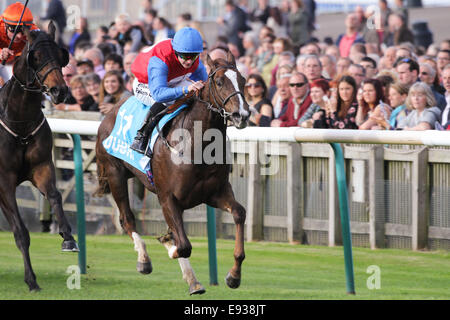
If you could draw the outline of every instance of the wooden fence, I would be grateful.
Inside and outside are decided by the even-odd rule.
[[[449,148],[381,145],[356,145],[344,144],[343,149],[346,163],[352,238],[353,246],[376,248],[431,249],[450,250],[450,222],[448,209],[450,205],[450,152]],[[264,240],[332,246],[341,244],[340,218],[335,169],[334,155],[330,145],[321,143],[283,143],[230,141],[233,166],[230,178],[236,197],[247,210],[246,241]],[[95,198],[91,196],[97,185],[95,155],[95,136],[82,138],[87,231],[92,234],[122,232],[118,220],[118,212],[111,195],[104,198]],[[144,190],[141,184],[135,180],[129,180],[132,207],[141,233],[152,235],[158,235],[166,232],[166,225],[156,196]],[[56,134],[54,138],[54,158],[58,173],[57,185],[62,194],[65,209],[75,230],[76,212],[74,180],[66,171],[73,169],[73,161],[66,156],[73,145],[69,135]],[[19,207],[30,209],[45,215],[48,206],[37,191],[29,183],[23,183],[17,191]],[[206,206],[202,205],[185,212],[184,219],[188,235],[206,236]],[[216,210],[216,231],[219,238],[234,238],[234,223],[230,214]],[[98,113],[72,113],[70,118],[100,120]],[[67,113],[54,113],[48,117],[67,117]]]

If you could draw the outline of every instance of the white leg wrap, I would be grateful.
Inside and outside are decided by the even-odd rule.
[[[174,259],[174,255],[177,249],[177,247],[173,245],[169,248],[171,249],[168,249],[168,254],[171,259]]]
[[[148,260],[148,255],[146,251],[146,247],[145,243],[141,238],[136,232],[132,232],[132,237],[134,241],[134,250],[138,252],[138,261],[141,262],[147,262]]]

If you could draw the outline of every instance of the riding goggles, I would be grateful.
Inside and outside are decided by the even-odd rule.
[[[197,53],[185,53],[175,52],[175,53],[177,56],[178,57],[186,61],[186,60],[190,60],[194,61],[198,58],[199,54]]]
[[[14,33],[16,29],[17,26],[17,33],[23,33],[23,26],[21,25],[18,26],[14,25],[8,25],[7,23],[6,27],[8,32]]]

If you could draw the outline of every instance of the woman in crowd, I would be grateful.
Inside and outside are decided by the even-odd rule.
[[[99,97],[100,91],[101,79],[99,75],[95,73],[91,73],[84,76],[83,81],[84,84],[87,92],[90,94],[97,104],[99,103]]]
[[[70,40],[69,45],[69,52],[72,54],[76,53],[75,52],[75,48],[77,44],[83,41],[88,42],[90,42],[91,38],[89,31],[88,21],[85,17],[81,17],[77,20],[76,24],[76,28]]]
[[[393,130],[397,128],[398,123],[402,121],[406,117],[410,110],[406,108],[405,102],[408,95],[408,87],[405,85],[398,82],[389,86],[389,92],[388,94],[389,104],[392,111],[388,119],[386,119],[384,115],[380,113],[375,112],[370,118],[377,122],[379,129],[388,129]]]
[[[89,95],[84,84],[82,75],[76,75],[71,78],[70,83],[70,94],[64,103],[55,105],[56,110],[73,111],[98,111],[98,104],[94,101],[93,97]]]
[[[120,72],[115,70],[107,72],[104,77],[101,83],[100,89],[99,100],[99,109],[102,114],[106,114],[110,112],[118,102],[131,96],[132,94],[126,90],[124,81]]]
[[[321,112],[320,116],[316,113],[313,117],[314,121],[314,128],[350,129],[358,129],[355,121],[358,104],[356,99],[357,89],[356,82],[352,76],[344,75],[339,80],[337,86],[337,99],[330,99],[326,104],[326,112]]]
[[[263,79],[260,75],[256,74],[251,74],[248,78],[245,87],[245,96],[246,100],[250,107],[252,112],[250,119],[250,125],[257,126],[266,127],[270,126],[270,122],[272,118],[272,106],[271,102],[267,97],[267,87]]]
[[[429,130],[434,129],[436,121],[439,121],[441,111],[436,105],[436,101],[432,92],[429,86],[422,82],[415,82],[409,90],[408,96],[406,100],[406,107],[411,110],[407,117],[400,121],[399,120],[398,128],[405,130]]]
[[[383,116],[388,120],[391,112],[389,105],[384,103],[384,96],[383,89],[381,81],[374,79],[366,79],[362,84],[362,93],[360,92],[357,97],[358,101],[358,109],[357,113],[356,122],[361,130],[379,129],[376,120],[369,118],[373,115],[379,116]],[[380,106],[378,110],[374,110],[378,107],[376,106]]]
[[[408,88],[406,85],[399,83],[395,83],[390,86],[389,91],[389,100],[390,104],[393,109],[389,121],[389,129],[395,129],[400,121],[406,117],[409,111],[406,107],[406,99],[408,95]]]
[[[330,87],[328,81],[324,79],[315,79],[310,85],[310,95],[312,103],[305,113],[298,121],[298,125],[305,128],[312,128],[314,122],[313,115],[317,114],[316,117],[318,119],[322,113],[326,112],[326,108],[325,101],[328,101],[330,92],[329,91]]]

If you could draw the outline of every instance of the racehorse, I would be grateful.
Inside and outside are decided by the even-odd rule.
[[[0,206],[13,231],[16,244],[24,257],[25,281],[28,285],[30,290],[40,290],[31,265],[29,250],[30,240],[29,233],[20,216],[15,196],[16,187],[28,179],[48,199],[54,214],[56,214],[59,225],[59,232],[63,239],[62,251],[78,251],[78,247],[71,233],[71,228],[63,212],[61,196],[56,187],[55,167],[52,161],[52,133],[42,111],[42,105],[43,93],[48,94],[54,103],[60,103],[65,99],[68,89],[63,78],[61,68],[69,63],[69,55],[67,50],[61,48],[54,42],[56,27],[50,22],[48,34],[42,31],[30,31],[26,28],[22,29],[27,39],[26,47],[19,58],[15,60],[12,77],[0,90]]]
[[[234,254],[235,262],[226,277],[226,283],[231,288],[239,287],[241,279],[241,265],[245,257],[244,248],[244,225],[246,214],[244,207],[236,201],[229,180],[230,165],[223,161],[208,164],[204,162],[196,163],[192,157],[196,143],[178,143],[178,152],[174,152],[173,144],[181,140],[178,130],[183,129],[187,132],[186,136],[194,137],[194,123],[201,123],[201,139],[207,130],[214,129],[220,134],[223,145],[223,156],[225,148],[227,121],[231,120],[235,127],[244,128],[247,124],[249,116],[249,107],[243,95],[245,80],[237,70],[234,57],[229,52],[227,60],[219,59],[212,61],[208,55],[206,61],[210,69],[208,80],[203,88],[191,102],[189,107],[184,110],[163,129],[165,138],[158,138],[154,146],[151,162],[154,184],[150,183],[147,175],[125,162],[108,154],[102,143],[113,130],[120,105],[103,120],[98,130],[96,149],[99,186],[96,195],[111,192],[120,212],[120,224],[133,241],[138,255],[137,270],[145,275],[151,273],[152,265],[144,242],[136,231],[135,218],[130,208],[127,186],[127,180],[135,175],[148,190],[157,194],[169,232],[158,240],[166,247],[171,258],[178,259],[183,275],[183,279],[188,283],[190,294],[200,294],[205,292],[204,287],[197,280],[188,259],[191,254],[192,247],[184,231],[182,212],[203,203],[230,212],[233,216],[236,227],[236,234]],[[182,154],[191,156],[187,161],[179,161]],[[206,143],[202,140],[200,153],[205,149]]]

